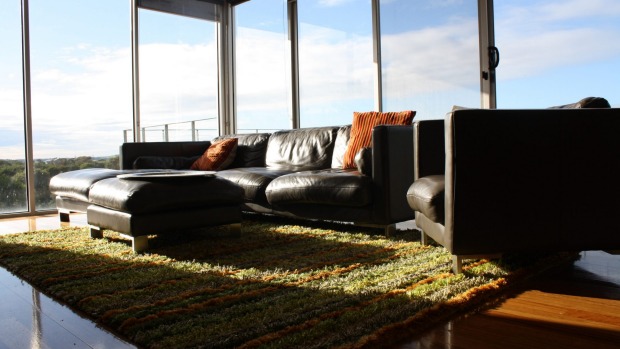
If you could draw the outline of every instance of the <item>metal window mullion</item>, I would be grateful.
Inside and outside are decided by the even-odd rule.
[[[131,17],[131,40],[132,62],[132,83],[133,105],[133,142],[140,142],[144,139],[141,135],[140,106],[140,95],[139,64],[139,30],[138,7],[137,0],[131,0],[131,11],[130,9]]]
[[[217,38],[218,42],[218,63],[219,85],[218,91],[219,95],[219,114],[220,134],[231,134],[236,132],[235,113],[234,78],[234,65],[233,20],[233,9],[232,5],[225,3],[220,7],[222,15],[221,15]]]
[[[22,0],[22,66],[23,72],[22,76],[23,80],[24,135],[25,137],[26,173],[28,206],[28,213],[36,212],[35,174],[33,148],[32,106],[31,95],[30,39],[29,14],[29,0]]]
[[[495,109],[497,107],[496,102],[496,84],[495,71],[489,64],[489,48],[495,45],[494,30],[494,19],[493,0],[478,0],[478,7],[479,35],[480,64],[481,98],[481,108]],[[483,77],[486,72],[487,78]]]
[[[375,82],[374,87],[375,110],[381,112],[383,111],[382,83],[382,75],[381,44],[381,38],[380,15],[380,4],[379,0],[372,0],[372,10],[373,54],[373,58]]]
[[[287,5],[288,27],[288,34],[290,47],[291,71],[291,128],[295,129],[300,127],[300,117],[299,68],[298,34],[298,13],[297,0],[288,0]]]
[[[229,86],[228,90],[229,94],[229,113],[228,117],[231,131],[231,133],[237,133],[237,101],[236,94],[237,94],[236,85],[236,20],[234,7],[232,6],[228,9],[229,19],[228,17],[229,32],[228,48],[229,58],[228,60],[229,64],[229,72],[227,76],[229,80],[228,84]]]

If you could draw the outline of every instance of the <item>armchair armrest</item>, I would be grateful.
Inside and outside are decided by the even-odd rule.
[[[132,169],[134,161],[141,156],[181,157],[189,157],[202,155],[206,149],[210,146],[211,142],[207,141],[187,141],[183,142],[154,142],[132,143],[123,143],[120,147],[120,153],[119,160],[121,169]]]
[[[444,119],[437,120],[423,120],[414,122],[413,126],[414,174],[414,180],[423,177],[431,175],[445,174],[445,134]]]
[[[412,126],[380,125],[373,128],[372,139],[372,170],[374,203],[379,206],[372,210],[377,217],[373,217],[373,221],[382,222],[386,224],[413,219],[413,212],[408,205],[406,195],[409,187],[413,181],[413,137]]]

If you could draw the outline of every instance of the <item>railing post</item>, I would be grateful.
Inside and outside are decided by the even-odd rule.
[[[164,140],[165,142],[169,142],[169,126],[170,125],[166,124],[164,126]]]
[[[197,132],[196,130],[195,121],[191,121],[192,138],[192,141],[196,141],[197,136],[196,132]]]
[[[142,141],[146,141],[146,128],[142,128]]]

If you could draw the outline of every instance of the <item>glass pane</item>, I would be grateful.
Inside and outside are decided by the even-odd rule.
[[[27,210],[27,190],[25,172],[25,152],[22,73],[21,18],[20,0],[0,0],[0,47],[2,47],[2,54],[0,54],[0,120],[3,120],[0,124],[0,213],[11,213]]]
[[[266,132],[291,128],[290,57],[287,23],[287,4],[285,0],[254,0],[235,7],[236,37],[236,90],[237,112],[237,129],[239,133]]]
[[[351,0],[347,1],[298,1],[299,27],[299,63],[301,127],[332,125],[351,124],[353,111],[374,111],[374,86],[371,2],[366,0]]]
[[[501,60],[497,72],[497,108],[543,108],[576,102],[584,97],[593,96],[604,97],[615,107],[620,106],[620,87],[617,82],[620,74],[620,2],[613,0],[595,1],[577,0],[568,2],[557,0],[541,2],[529,0],[504,0],[495,3],[495,30],[496,42],[501,54]]]
[[[139,13],[139,40],[140,98],[141,122],[143,142],[164,141],[209,140],[218,135],[218,50],[216,36],[217,23],[209,21],[141,9]]]
[[[123,140],[123,130],[132,126],[131,63],[129,11],[126,0],[97,1],[93,0],[30,0],[33,140],[34,144],[36,205],[37,210],[55,207],[54,200],[48,190],[49,178],[58,173],[83,167],[118,167],[118,149]]]
[[[443,118],[454,104],[469,107],[480,107],[480,80],[478,22],[477,1],[426,1],[395,0],[381,3],[381,31],[383,98],[383,109],[387,111],[408,110],[417,110],[415,120]]]

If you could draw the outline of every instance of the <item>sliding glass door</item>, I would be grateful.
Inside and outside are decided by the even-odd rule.
[[[0,0],[0,43],[3,52],[0,61],[0,120],[3,120],[0,124],[0,213],[11,213],[27,211],[28,207],[26,175],[26,163],[24,129],[24,104],[22,74],[21,9],[19,0]]]
[[[563,1],[555,0],[542,2],[530,0],[506,0],[495,2],[495,28],[496,42],[501,51],[501,64],[497,71],[497,108],[544,108],[557,105],[572,103],[589,96],[605,97],[615,107],[620,107],[620,87],[618,83],[620,76],[620,4],[617,0],[606,0],[594,2],[586,0]]]
[[[218,73],[218,27],[216,6],[205,2],[189,1],[180,1],[176,7],[174,3],[142,0],[138,14],[139,22],[139,73],[141,140],[146,142],[165,141],[207,140],[219,135],[218,116],[219,112]],[[192,10],[188,13],[182,12],[188,8]],[[149,9],[151,5],[156,11]]]
[[[387,111],[406,110],[412,109],[417,111],[416,119],[441,118],[455,105],[474,107],[481,107],[480,86],[478,1],[425,1],[396,0],[380,2],[383,109]]]
[[[299,70],[300,122],[302,127],[351,124],[354,111],[374,111],[374,81],[372,31],[372,17],[371,2],[366,0],[351,0],[349,1],[298,1],[299,43]]]
[[[288,37],[287,16],[287,0],[253,0],[235,8],[235,61],[236,87],[235,91],[237,126],[237,131],[241,133],[264,132],[291,128],[292,123],[291,98],[290,50]]]

